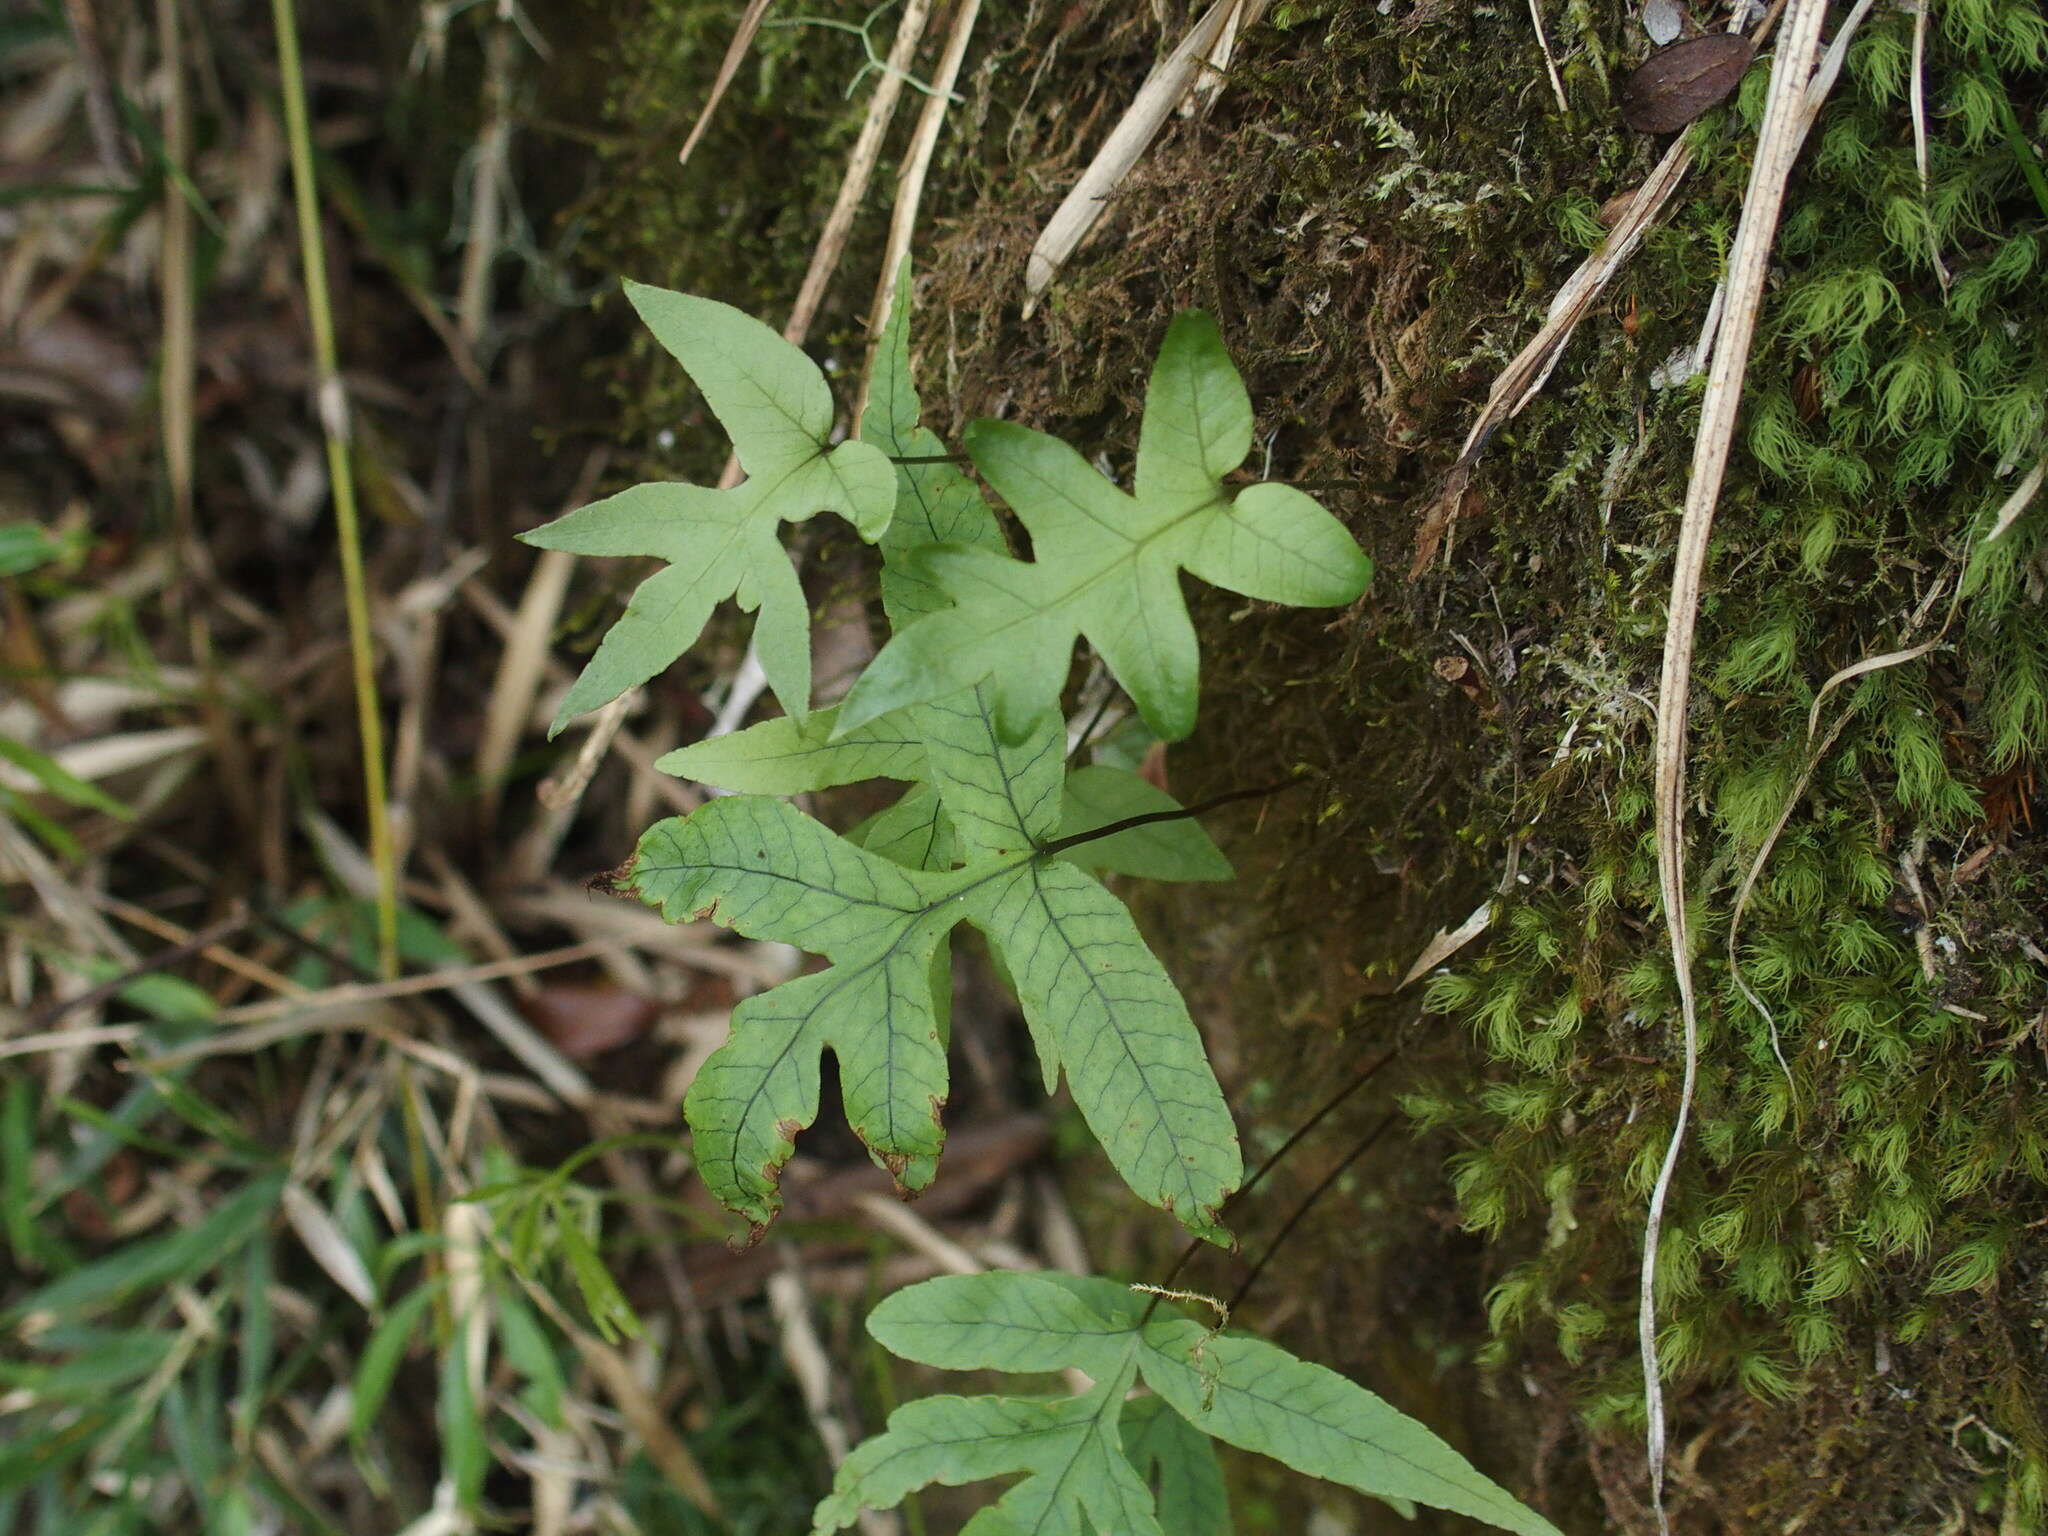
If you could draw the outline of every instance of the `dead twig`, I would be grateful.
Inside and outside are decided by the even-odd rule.
[[[981,0],[961,0],[932,87],[917,122],[897,180],[896,197],[868,323],[871,342],[882,334],[893,305],[896,283],[914,233],[929,168],[980,9]],[[855,408],[856,422],[864,411],[873,357],[872,343]]]
[[[1168,118],[1185,99],[1243,0],[1215,0],[1166,58],[1151,73],[1107,139],[1047,223],[1026,261],[1024,316],[1028,318],[1055,276],[1100,220],[1108,202],[1149,148]],[[885,283],[894,275],[894,263],[884,262]],[[877,334],[883,322],[878,317],[871,325]],[[885,305],[878,303],[877,315],[885,315]]]
[[[678,165],[686,165],[708,128],[714,114],[752,43],[772,0],[751,0],[737,26],[723,58],[706,102],[678,154]]]

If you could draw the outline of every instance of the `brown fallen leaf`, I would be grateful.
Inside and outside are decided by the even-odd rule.
[[[651,1027],[659,1008],[654,999],[614,986],[552,985],[541,988],[520,1004],[529,1021],[572,1061],[586,1062],[639,1038]]]
[[[1620,110],[1624,123],[1635,131],[1653,134],[1677,132],[1733,93],[1754,54],[1753,40],[1738,35],[1715,33],[1689,39],[1655,51],[1623,84]]]

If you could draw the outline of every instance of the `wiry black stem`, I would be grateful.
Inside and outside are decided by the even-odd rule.
[[[1231,803],[1277,795],[1306,781],[1297,779],[1286,783],[1230,792],[1192,806],[1169,811],[1146,813],[1125,818],[1088,831],[1074,834],[1040,845],[1039,854],[1049,857],[1089,842],[1105,838],[1142,826],[1196,817]]]
[[[1287,1218],[1226,1305],[1226,1312],[1235,1312],[1272,1259],[1307,1213],[1352,1165],[1381,1138],[1399,1116],[1389,1111],[1356,1146],[1325,1175]]]
[[[1266,1175],[1330,1114],[1394,1060],[1400,1051],[1398,1045],[1368,1063],[1322,1105],[1255,1169],[1242,1186],[1223,1202],[1218,1214],[1229,1210],[1254,1189]],[[1170,1288],[1204,1242],[1196,1238],[1184,1248],[1162,1283],[1162,1288]],[[1140,1320],[1140,1328],[1149,1320],[1160,1299],[1155,1293]]]

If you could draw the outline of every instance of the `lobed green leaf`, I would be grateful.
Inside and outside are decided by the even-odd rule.
[[[778,801],[732,796],[649,829],[632,866],[631,886],[673,919],[709,917],[746,935],[797,944],[834,964],[747,1000],[734,1012],[732,1037],[702,1068],[685,1101],[706,1186],[759,1229],[775,1216],[780,1171],[817,1112],[822,1052],[835,1052],[849,1124],[907,1192],[928,1184],[943,1142],[945,935],[964,919],[987,933],[1012,976],[1050,1088],[1064,1070],[1076,1103],[1131,1188],[1205,1236],[1227,1241],[1216,1212],[1242,1174],[1234,1128],[1185,1005],[1120,902],[1079,868],[1041,853],[1065,817],[1063,734],[1056,717],[1044,717],[1015,747],[1001,742],[990,700],[977,690],[915,712],[929,786],[865,833],[903,861],[860,847]],[[725,752],[747,773],[772,757],[782,784],[835,771],[829,745],[800,756]],[[812,724],[754,738],[790,744]]]
[[[855,1451],[816,1518],[821,1531],[849,1522],[861,1507],[885,1507],[930,1482],[961,1483],[1046,1464],[1040,1442],[1059,1445],[1077,1470],[1083,1465],[1074,1426],[1089,1414],[1108,1418],[1101,1385],[1113,1383],[1120,1398],[1137,1373],[1158,1396],[1120,1404],[1114,1457],[1140,1484],[1156,1483],[1159,1504],[1104,1530],[1168,1530],[1176,1536],[1220,1536],[1230,1530],[1229,1512],[1210,1437],[1272,1457],[1301,1472],[1345,1484],[1398,1506],[1407,1500],[1467,1515],[1523,1536],[1558,1536],[1554,1526],[1501,1490],[1428,1429],[1343,1377],[1260,1341],[1206,1329],[1175,1310],[1106,1279],[1043,1272],[944,1277],[907,1288],[881,1302],[867,1320],[870,1333],[895,1355],[941,1368],[1041,1372],[1072,1367],[1097,1380],[1096,1390],[1067,1398],[928,1399],[893,1414],[886,1433]],[[1027,1482],[995,1506],[1005,1515]]]
[[[779,525],[829,511],[844,517],[870,542],[888,526],[897,499],[896,472],[883,451],[865,442],[830,443],[834,408],[824,376],[804,353],[760,322],[714,301],[628,282],[626,293],[651,332],[683,365],[727,430],[747,479],[728,490],[676,483],[642,485],[606,498],[520,537],[531,545],[583,555],[659,558],[669,566],[643,582],[565,697],[549,732],[554,735],[574,716],[599,707],[662,671],[695,642],[717,604],[729,598],[758,615],[754,644],[771,687],[787,712],[801,717],[809,708],[811,677],[808,608],[794,569],[778,538]]]
[[[1336,520],[1305,494],[1286,486],[1261,485],[1233,495],[1223,482],[1251,449],[1249,400],[1212,319],[1192,311],[1173,321],[1154,368],[1143,420],[1134,493],[1128,495],[1102,477],[1076,450],[1055,437],[1006,422],[976,421],[965,435],[970,456],[1031,534],[1034,559],[1020,562],[989,542],[933,544],[912,549],[899,564],[911,579],[941,592],[953,605],[914,614],[876,657],[845,700],[839,726],[850,730],[895,710],[990,682],[1005,735],[1013,737],[1059,700],[1076,639],[1087,638],[1161,738],[1177,740],[1193,730],[1198,691],[1199,650],[1178,580],[1181,571],[1263,600],[1314,605],[1347,603],[1365,590],[1372,564]]]
[[[1557,1536],[1555,1527],[1497,1486],[1424,1425],[1344,1377],[1261,1340],[1211,1332],[1185,1318],[1157,1317],[1146,1327],[1139,1362],[1145,1381],[1191,1424],[1221,1440],[1277,1459],[1295,1470],[1379,1496],[1401,1498],[1466,1515],[1523,1536]]]

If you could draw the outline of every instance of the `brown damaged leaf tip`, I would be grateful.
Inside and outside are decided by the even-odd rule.
[[[1623,84],[1620,113],[1625,124],[1634,131],[1662,135],[1680,130],[1733,93],[1754,54],[1752,40],[1723,32],[1685,40],[1654,52]]]

